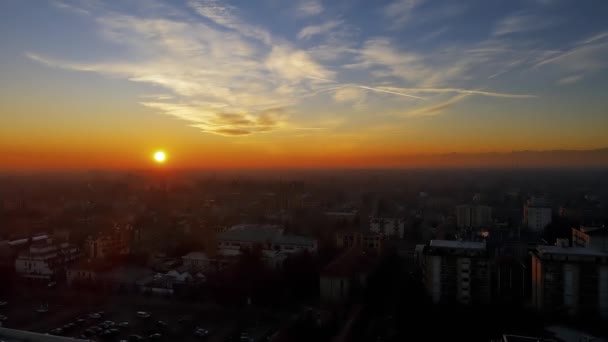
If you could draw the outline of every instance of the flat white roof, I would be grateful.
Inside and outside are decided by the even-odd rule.
[[[597,250],[593,248],[581,247],[571,247],[549,246],[538,246],[537,249],[541,254],[548,253],[546,254],[567,255],[590,256],[608,256],[608,253]]]
[[[430,247],[441,248],[464,249],[476,249],[485,250],[486,246],[485,242],[460,241],[452,240],[430,240]]]
[[[191,259],[204,260],[208,259],[206,254],[204,252],[194,251],[182,256],[182,259]]]

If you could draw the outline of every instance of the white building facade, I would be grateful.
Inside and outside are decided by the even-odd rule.
[[[22,277],[34,279],[47,280],[51,280],[61,273],[65,271],[66,267],[72,262],[80,258],[81,254],[80,250],[76,247],[67,243],[55,244],[49,241],[37,243],[30,245],[29,250],[19,254],[15,261],[15,269],[17,274]]]
[[[525,203],[524,210],[524,214],[523,218],[524,224],[529,230],[536,232],[540,232],[544,230],[544,228],[552,222],[552,210],[549,204],[545,200],[541,199],[532,198]]]

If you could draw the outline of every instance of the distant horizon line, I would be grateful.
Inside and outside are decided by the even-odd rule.
[[[193,163],[168,163],[163,165],[135,166],[131,164],[123,165],[88,165],[84,159],[81,165],[67,162],[65,166],[59,165],[30,165],[26,166],[12,165],[0,165],[0,174],[11,173],[43,173],[76,172],[112,171],[129,172],[150,172],[239,171],[258,170],[262,171],[331,170],[410,170],[469,169],[475,170],[484,169],[584,169],[592,168],[597,169],[608,168],[608,147],[590,149],[516,150],[505,152],[448,152],[444,153],[367,155],[359,157],[353,156],[333,157],[314,157],[295,165],[277,160],[268,160],[257,165],[237,164],[222,166],[220,162],[215,166],[202,165],[198,166]]]

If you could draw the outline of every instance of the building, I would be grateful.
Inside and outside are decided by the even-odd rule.
[[[540,198],[530,198],[525,204],[523,210],[523,222],[525,227],[534,232],[542,232],[546,226],[552,222],[552,211],[551,207],[548,202],[544,199]]]
[[[355,224],[359,218],[359,211],[356,209],[344,209],[342,210],[328,211],[324,212],[324,215],[329,221],[338,223]]]
[[[149,269],[138,267],[117,266],[105,260],[89,260],[91,259],[78,262],[68,267],[66,274],[67,286],[74,287],[85,288],[99,290],[105,289],[128,292],[134,292],[139,291],[141,280],[150,276],[151,272]]]
[[[531,252],[532,274],[532,302],[536,309],[543,312],[560,312],[573,315],[580,314],[592,314],[599,315],[604,318],[608,318],[608,253],[590,248],[580,247],[539,246]]]
[[[87,340],[69,337],[52,335],[22,330],[11,329],[5,328],[0,327],[0,341],[13,342],[86,342],[90,340]]]
[[[51,239],[39,241],[31,244],[28,250],[20,253],[15,261],[15,270],[18,275],[27,278],[45,280],[51,280],[63,275],[68,265],[75,261],[81,257],[81,251],[75,246],[66,243],[54,244]]]
[[[418,263],[423,275],[423,282],[434,303],[447,302],[456,302],[464,304],[489,303],[491,298],[491,276],[489,259],[485,242],[476,242],[441,240],[431,240],[428,245],[417,245],[416,250]]]
[[[482,205],[459,205],[456,207],[457,227],[460,228],[479,228],[486,227],[492,223],[492,208],[488,206]]]
[[[378,252],[378,253],[382,251],[383,246],[384,236],[378,233],[364,232],[350,231],[345,232],[340,232],[336,233],[336,243],[337,247],[342,249],[345,248],[357,247],[366,250],[374,250]]]
[[[112,267],[110,263],[102,260],[93,260],[89,259],[77,262],[67,268],[66,275],[66,282],[69,287],[76,286],[88,286],[98,284],[103,273],[109,271]]]
[[[194,251],[195,252],[191,252],[186,255],[182,256],[183,265],[189,267],[205,267],[209,266],[210,262],[209,258],[204,252]]]
[[[602,251],[608,252],[608,228],[604,227],[593,227],[581,226],[576,228],[572,228],[572,247],[584,247],[591,248]]]
[[[381,234],[386,237],[401,239],[404,237],[405,231],[405,220],[402,218],[375,217],[374,217],[370,217],[370,232]]]
[[[251,249],[255,247],[263,250],[278,251],[288,253],[296,253],[306,251],[312,253],[316,253],[318,248],[318,243],[316,239],[294,235],[285,235],[282,227],[274,225],[241,224],[234,226],[227,230],[222,232],[217,235],[218,247],[219,250],[232,250]]]
[[[129,245],[129,237],[132,231],[130,225],[122,228],[115,227],[112,231],[99,234],[99,235],[88,237],[85,243],[86,252],[88,257],[94,259],[102,259],[128,254],[130,250]]]
[[[287,253],[296,253],[302,251],[307,251],[310,253],[316,253],[318,248],[317,240],[308,237],[295,235],[280,235],[271,240],[271,249],[275,251]]]
[[[326,267],[321,271],[320,278],[320,295],[322,300],[337,303],[346,301],[366,287],[368,277],[374,269],[378,260],[375,253],[369,253],[360,248],[354,247],[347,250],[336,258]]]

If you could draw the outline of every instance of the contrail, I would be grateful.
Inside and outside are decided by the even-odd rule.
[[[401,96],[419,99],[426,100],[426,98],[421,97],[408,94],[401,93],[387,90],[370,87],[359,85],[355,85],[355,87],[359,87],[360,88],[369,90],[373,91],[382,92],[388,93]]]

